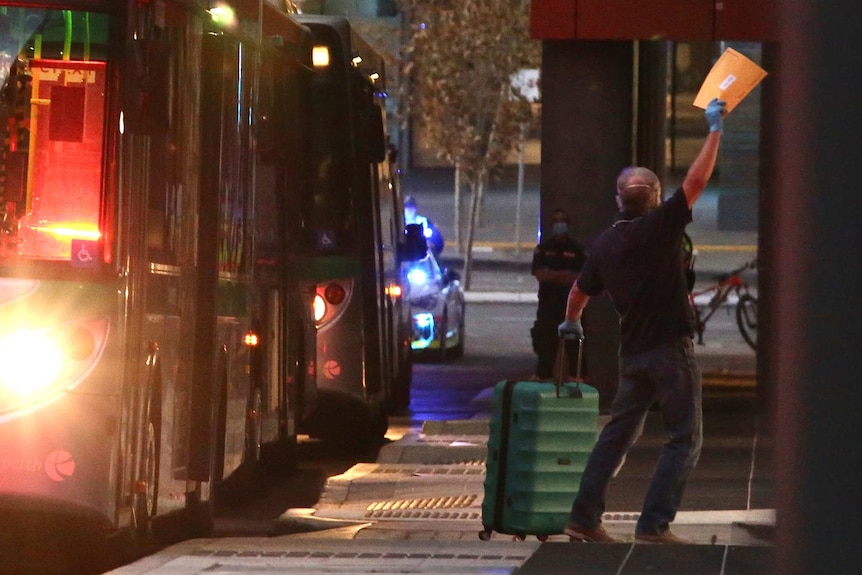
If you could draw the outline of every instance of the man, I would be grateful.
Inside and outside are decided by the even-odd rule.
[[[568,213],[560,208],[555,208],[551,215],[551,232],[548,239],[543,241],[535,248],[532,263],[532,274],[539,282],[537,314],[531,333],[533,348],[537,356],[536,379],[548,379],[553,377],[558,344],[557,327],[564,318],[568,294],[580,271],[585,258],[583,246],[571,236],[569,227],[570,221]],[[577,367],[577,350],[572,342],[566,342],[569,375],[575,375]]]
[[[568,298],[565,320],[558,326],[561,337],[572,339],[584,337],[580,317],[590,297],[608,292],[620,317],[620,378],[609,421],[602,430],[585,469],[565,533],[577,541],[615,542],[601,524],[608,482],[639,435],[649,408],[658,401],[668,441],[663,447],[635,529],[635,540],[648,543],[689,543],[671,532],[669,527],[679,507],[686,482],[699,457],[702,441],[701,373],[693,353],[693,325],[680,246],[686,225],[692,220],[691,210],[714,171],[725,112],[724,102],[713,99],[704,111],[710,132],[678,191],[661,204],[661,185],[655,173],[643,167],[624,168],[617,180],[617,200],[620,211],[618,220],[591,244],[585,265]]]
[[[418,214],[417,209],[417,204],[415,198],[411,196],[406,196],[404,202],[405,224],[418,224],[422,226],[424,235],[430,246],[434,251],[435,255],[439,255],[443,250],[445,243],[442,234],[432,221],[426,217]]]

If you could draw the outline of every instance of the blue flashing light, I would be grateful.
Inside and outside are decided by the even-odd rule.
[[[408,273],[408,279],[412,285],[420,285],[425,284],[428,280],[428,275],[425,270],[418,268],[412,268]]]
[[[413,339],[411,343],[411,348],[415,350],[421,350],[429,348],[434,341],[435,325],[434,317],[432,313],[418,313],[413,315]]]
[[[419,313],[421,314],[416,314],[415,319],[417,327],[426,328],[433,325],[434,321],[433,314],[429,313]]]

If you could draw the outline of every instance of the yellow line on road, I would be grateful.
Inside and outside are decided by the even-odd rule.
[[[757,252],[757,246],[753,245],[695,245],[695,250],[699,252]]]
[[[734,373],[711,373],[707,372],[702,374],[702,384],[704,388],[710,388],[714,389],[719,388],[730,390],[735,389],[753,389],[757,387],[756,374]]]

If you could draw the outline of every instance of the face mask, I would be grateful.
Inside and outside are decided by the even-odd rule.
[[[568,234],[569,229],[567,223],[563,222],[556,222],[552,224],[552,235],[564,235]]]

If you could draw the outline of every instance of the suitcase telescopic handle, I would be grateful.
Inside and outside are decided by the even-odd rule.
[[[560,398],[566,367],[566,351],[565,338],[559,338],[556,367],[557,366],[555,384],[557,397]],[[577,397],[582,397],[580,387],[583,353],[583,347],[584,339],[579,337],[578,341],[577,362],[575,378],[576,386],[576,391]]]

